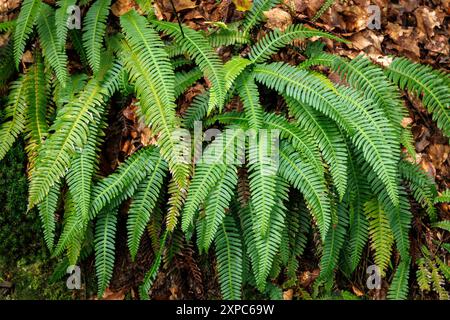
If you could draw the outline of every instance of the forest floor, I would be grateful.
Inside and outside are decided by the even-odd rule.
[[[329,32],[352,41],[348,44],[338,44],[326,40],[326,51],[351,58],[364,54],[380,64],[387,63],[390,55],[405,56],[415,61],[431,65],[439,69],[450,71],[450,0],[399,0],[395,1],[379,0],[370,1],[366,0],[338,1],[315,22],[311,20],[325,1],[309,0],[283,0],[285,1],[266,13],[266,20],[262,27],[254,30],[254,38],[258,39],[271,30],[277,28],[283,29],[293,23],[303,23]],[[219,298],[218,284],[213,271],[209,268],[208,260],[214,257],[198,256],[192,248],[185,246],[171,265],[163,267],[152,291],[152,297],[156,299]],[[440,191],[450,187],[450,146],[419,100],[408,94],[405,98],[410,115],[403,120],[405,126],[411,124],[417,155],[416,159],[412,159],[436,179]],[[172,0],[180,21],[197,30],[210,28],[213,23],[222,22],[227,24],[241,20],[252,0],[197,1],[193,0]],[[134,143],[150,139],[150,134],[136,121],[132,103],[124,109],[120,118],[109,120],[116,125],[107,135],[107,148],[103,156],[102,171],[111,172],[124,157],[132,152]],[[136,289],[154,258],[143,249],[136,262],[131,262],[126,247],[126,235],[118,234],[118,256],[112,284],[105,295],[106,299],[122,299],[136,296]],[[298,284],[294,287],[284,283],[283,299],[307,298],[311,283],[318,275],[318,259],[311,253],[307,252],[301,264]],[[429,243],[439,235],[423,222],[419,215],[415,215],[413,232],[421,235],[412,237],[412,256],[419,254],[421,245]],[[178,21],[170,0],[155,0],[156,17],[171,21]],[[337,279],[338,286],[358,296],[362,295],[363,278],[357,276],[353,279]],[[196,95],[204,91],[206,84],[199,82],[178,99],[180,110],[185,109]],[[275,60],[298,63],[306,58],[294,48],[290,47],[281,51],[275,56]],[[0,0],[0,21],[10,19],[21,1]],[[117,0],[112,7],[113,14],[118,16],[136,5],[133,0]],[[440,203],[440,219],[450,219],[450,206]],[[379,25],[373,23],[374,4],[380,9]],[[231,56],[230,48],[222,47],[219,53],[224,60]],[[434,298],[425,296],[416,288],[411,288],[413,298]],[[380,290],[373,298],[383,298],[387,290]],[[75,298],[96,298],[88,295],[74,294]],[[88,261],[84,267],[93,271],[92,261]],[[337,75],[329,74],[330,80],[337,80]],[[148,239],[142,243],[144,247],[150,245]],[[363,269],[359,274],[364,275]]]

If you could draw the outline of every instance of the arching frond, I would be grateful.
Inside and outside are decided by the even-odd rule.
[[[337,41],[345,42],[345,40],[325,32],[306,27],[300,24],[294,24],[287,27],[285,31],[281,31],[277,29],[269,33],[256,43],[251,50],[249,56],[252,62],[260,63],[267,60],[275,53],[283,47],[297,39],[304,39],[314,37],[323,37]]]
[[[205,76],[212,84],[210,91],[209,111],[212,111],[216,107],[221,111],[224,104],[226,91],[225,88],[223,64],[204,36],[198,32],[190,28],[182,27],[183,33],[177,24],[163,21],[151,21],[159,30],[164,32],[173,37],[177,43],[182,47],[183,51],[188,53],[189,55],[196,63],[203,72]]]
[[[225,300],[235,300],[240,299],[241,295],[242,271],[242,251],[241,236],[234,220],[232,216],[227,216],[220,225],[215,239],[219,281],[222,295]]]
[[[450,136],[450,92],[448,82],[448,78],[441,74],[435,73],[431,67],[414,63],[405,58],[395,58],[386,71],[389,78],[402,89],[407,89],[412,92],[421,96],[424,104],[428,109],[432,115],[438,126],[446,136]]]
[[[255,0],[250,10],[245,17],[243,24],[244,30],[244,34],[248,34],[251,29],[261,21],[264,19],[263,12],[269,10],[281,1],[279,0]]]
[[[398,266],[393,279],[386,298],[393,300],[403,300],[407,299],[408,293],[409,287],[408,289],[408,284],[410,269],[410,258],[402,260]]]
[[[18,68],[24,52],[27,40],[31,33],[36,20],[39,15],[41,8],[41,0],[24,0],[22,4],[21,8],[16,24],[14,31],[14,59],[16,68]]]
[[[96,0],[94,4],[89,9],[83,21],[83,45],[86,51],[88,62],[94,73],[98,73],[100,66],[103,38],[106,31],[106,23],[109,11],[111,0]]]

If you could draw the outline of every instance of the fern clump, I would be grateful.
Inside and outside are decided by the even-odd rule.
[[[37,206],[46,245],[54,256],[65,255],[62,267],[72,265],[93,254],[98,285],[98,297],[102,296],[113,278],[116,255],[116,237],[122,227],[126,230],[128,250],[133,261],[139,257],[143,237],[149,236],[154,259],[139,291],[141,298],[147,298],[161,266],[169,265],[185,243],[203,255],[214,253],[219,286],[224,299],[241,299],[244,295],[243,288],[255,287],[262,295],[281,296],[281,290],[272,281],[282,275],[295,283],[300,260],[307,244],[314,243],[313,250],[319,257],[320,273],[314,284],[313,296],[331,296],[336,272],[350,277],[357,271],[365,252],[377,265],[382,277],[392,279],[387,298],[407,299],[412,267],[417,266],[418,283],[422,291],[433,291],[441,298],[446,298],[445,284],[449,274],[447,266],[436,250],[421,247],[422,257],[415,262],[410,253],[411,200],[436,227],[449,231],[448,221],[439,221],[438,205],[449,200],[448,190],[439,195],[435,182],[401,152],[403,145],[412,155],[411,132],[400,124],[407,113],[400,94],[404,89],[419,97],[445,136],[450,136],[450,95],[448,75],[402,58],[395,58],[388,67],[381,67],[362,55],[350,60],[324,52],[318,42],[311,42],[311,38],[323,38],[337,42],[347,41],[328,33],[297,24],[270,32],[255,43],[249,33],[263,18],[263,13],[280,1],[256,0],[242,22],[231,26],[219,22],[217,30],[197,31],[183,25],[155,19],[151,7],[138,0],[140,10],[131,9],[117,19],[111,14],[111,0],[85,2],[83,30],[69,30],[66,24],[67,11],[76,1],[62,0],[53,5],[37,0],[25,0],[15,23],[0,24],[0,32],[12,30],[13,41],[0,51],[2,71],[0,86],[9,85],[0,128],[0,160],[21,135],[25,137],[29,166],[29,210]],[[111,115],[132,101],[139,124],[150,129],[153,141],[138,144],[108,176],[100,166]],[[298,66],[272,60],[272,56],[295,40],[307,42],[304,61]],[[205,90],[196,96],[187,108],[179,108],[176,100],[198,81],[204,81]],[[68,51],[79,56],[83,71],[76,73],[68,64]],[[222,60],[217,47],[232,46],[233,57]],[[33,62],[22,61],[22,56],[29,47]],[[327,77],[327,71],[335,72],[339,81]],[[333,2],[326,1],[318,16]],[[118,28],[106,28],[111,20]]]

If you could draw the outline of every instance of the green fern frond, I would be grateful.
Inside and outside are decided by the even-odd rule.
[[[440,195],[435,198],[434,203],[450,203],[450,189],[447,189]]]
[[[231,216],[226,216],[220,226],[220,227],[215,238],[218,273],[220,286],[223,299],[230,300],[238,300],[241,296],[242,272],[242,251],[241,236],[234,220]]]
[[[185,189],[179,189],[176,182],[172,179],[169,184],[168,189],[169,198],[168,203],[169,207],[166,218],[167,231],[174,232],[175,228],[176,228],[178,223],[178,219],[180,215],[187,196],[187,193]]]
[[[52,251],[54,243],[56,226],[55,212],[56,212],[58,204],[60,189],[59,183],[51,188],[49,193],[42,203],[38,207],[39,211],[39,215],[41,222],[43,230],[45,242],[49,250]]]
[[[128,213],[129,215],[127,222],[128,238],[128,246],[132,259],[134,259],[139,248],[140,240],[145,230],[145,228],[150,219],[151,214],[157,202],[167,168],[167,166],[162,158],[159,158],[155,163],[154,167],[144,180],[138,186]]]
[[[326,0],[324,2],[316,13],[311,20],[311,21],[315,22],[317,20],[330,8],[334,5],[335,1],[336,0]]]
[[[305,131],[310,133],[312,137],[316,140],[325,161],[329,166],[331,175],[341,199],[343,198],[347,187],[347,168],[348,154],[343,137],[337,127],[327,118],[320,114],[309,106],[301,104],[297,101],[291,98],[286,98],[289,110],[295,117],[299,126]]]
[[[63,87],[65,86],[68,78],[68,69],[67,71],[68,58],[65,52],[65,48],[63,48],[59,45],[59,41],[57,37],[55,26],[55,12],[53,8],[42,2],[39,16],[37,20],[37,27],[45,61],[54,71],[58,80]]]
[[[180,188],[185,187],[189,169],[188,164],[177,158],[175,150],[176,147],[173,134],[175,129],[179,124],[175,114],[174,74],[172,66],[166,53],[163,49],[163,44],[156,31],[151,28],[145,18],[140,16],[135,11],[131,11],[121,17],[121,24],[129,45],[125,44],[121,48],[131,79],[135,81],[135,88],[140,100],[140,109],[146,123],[150,125],[156,132],[160,132],[158,142],[163,158],[168,162],[170,170]]]
[[[399,134],[400,127],[399,125],[406,114],[406,109],[403,105],[397,88],[392,84],[384,73],[382,69],[371,63],[368,59],[361,55],[349,61],[343,58],[329,54],[323,53],[313,58],[313,60],[324,61],[329,61],[329,63],[321,63],[329,66],[334,71],[338,73],[342,79],[347,81],[350,85],[359,90],[363,93],[364,97],[370,99],[380,107],[393,125],[393,127]]]
[[[421,204],[426,210],[432,222],[437,220],[436,208],[434,206],[434,201],[437,195],[436,185],[432,178],[428,175],[418,166],[414,164],[407,161],[401,161],[399,166],[401,178],[405,179],[409,184],[413,195],[417,202]]]
[[[242,31],[229,29],[223,29],[216,32],[206,35],[211,46],[217,48],[223,46],[228,46],[238,44],[244,44],[249,42],[249,38]]]
[[[449,299],[449,294],[447,290],[445,288],[446,281],[445,280],[441,274],[439,269],[436,265],[432,264],[431,265],[431,280],[432,286],[434,291],[437,292],[440,300],[444,300],[448,301]]]
[[[226,91],[230,90],[232,87],[236,79],[244,70],[247,66],[251,64],[251,61],[247,59],[239,57],[234,57],[226,63],[225,63],[224,67],[225,73],[224,78],[225,76],[225,85]]]
[[[234,166],[229,166],[226,170],[221,178],[208,197],[205,203],[205,208],[204,229],[200,231],[198,238],[198,245],[200,249],[207,252],[216,235],[217,231],[222,223],[226,213],[235,190],[238,180],[237,171]]]
[[[95,254],[95,266],[98,285],[98,290],[97,297],[101,298],[111,279],[113,274],[115,257],[115,243],[118,208],[112,209],[114,208],[107,207],[99,214],[95,229],[95,238],[94,242]]]
[[[277,29],[269,33],[256,43],[252,48],[250,52],[249,57],[252,62],[259,63],[266,61],[275,53],[296,39],[304,39],[314,37],[322,37],[342,42],[347,42],[344,40],[325,32],[313,29],[297,24],[292,24],[284,32]]]
[[[35,62],[28,71],[27,78],[27,103],[28,107],[27,118],[27,130],[29,134],[29,143],[26,150],[29,152],[29,159],[31,168],[30,171],[34,168],[36,155],[38,147],[44,142],[48,135],[47,111],[47,107],[49,91],[49,86],[48,82],[49,78],[45,74],[44,66],[40,53],[35,53]]]
[[[203,76],[203,74],[201,70],[197,68],[193,68],[192,70],[188,71],[183,71],[177,72],[176,71],[174,80],[177,85],[175,88],[174,96],[177,98],[182,94],[191,86]]]
[[[176,42],[182,47],[184,52],[187,52],[203,72],[205,76],[212,84],[210,92],[209,112],[216,108],[222,110],[225,100],[225,96],[226,92],[225,88],[224,73],[223,65],[219,57],[209,44],[207,39],[200,33],[190,28],[182,27],[183,32],[177,24],[163,21],[151,21],[157,28],[159,30],[166,33],[175,39]]]
[[[269,10],[277,4],[280,3],[280,0],[255,0],[250,10],[246,15],[243,22],[244,34],[248,34],[251,29],[264,19],[263,12]]]
[[[207,115],[210,96],[209,98],[209,90],[202,93],[195,96],[191,104],[187,110],[183,118],[183,126],[193,130],[195,122],[203,119]]]
[[[17,138],[21,134],[25,128],[27,108],[26,99],[26,89],[27,91],[26,77],[22,75],[18,79],[10,84],[10,91],[7,104],[4,110],[4,118],[7,122],[2,123],[0,127],[0,160],[3,159]]]
[[[68,10],[76,4],[77,0],[58,0],[56,3],[58,8],[56,10],[55,17],[55,21],[56,33],[59,44],[63,49],[66,43],[68,32],[68,24],[69,14]]]
[[[13,46],[12,41],[9,41],[8,43],[0,48],[0,70],[2,70],[2,73],[0,75],[0,89],[3,89],[8,84],[11,77],[16,71],[16,69],[14,65],[14,61]]]
[[[442,220],[444,221],[440,221],[433,224],[433,228],[434,227],[440,228],[449,232],[450,232],[450,220]]]
[[[316,283],[325,283],[327,288],[331,287],[333,280],[333,274],[338,262],[340,252],[343,247],[346,238],[347,228],[349,221],[349,216],[348,208],[345,207],[346,203],[339,203],[336,209],[338,218],[336,223],[329,228],[323,244],[323,250],[320,262],[320,273]]]
[[[148,147],[140,150],[135,153],[130,157],[113,173],[96,184],[92,190],[92,202],[90,212],[90,218],[92,219],[105,207],[112,204],[115,206],[119,205],[122,201],[132,196],[140,183],[154,167],[159,160],[158,149],[152,147]]]
[[[119,70],[113,66],[106,74],[103,82],[95,78],[91,79],[75,100],[60,109],[54,122],[49,131],[54,133],[50,135],[46,142],[42,147],[39,152],[36,164],[36,168],[31,179],[29,191],[29,207],[30,209],[43,200],[52,185],[66,174],[66,170],[70,167],[71,160],[77,149],[78,148],[83,148],[89,134],[89,124],[99,120],[104,108],[104,103],[113,93]]]
[[[418,268],[416,272],[417,281],[421,290],[424,291],[430,291],[431,289],[430,285],[431,281],[431,272],[428,270],[427,265],[425,258],[420,258],[417,262]]]
[[[431,67],[414,63],[405,58],[395,58],[386,71],[389,78],[402,89],[406,89],[422,97],[423,104],[426,106],[439,127],[448,138],[450,135],[450,92],[448,82],[448,78],[441,74],[436,74]]]
[[[369,223],[369,228],[370,244],[371,248],[374,252],[375,262],[379,268],[382,275],[384,275],[390,260],[392,248],[394,241],[394,237],[386,214],[381,205],[375,198],[365,203],[365,213],[367,216]]]
[[[192,180],[190,184],[186,201],[182,214],[182,227],[183,231],[187,231],[192,222],[196,212],[200,206],[207,199],[208,195],[219,181],[229,165],[233,164],[235,160],[235,152],[237,137],[242,136],[242,131],[235,129],[227,129],[212,142],[203,153],[203,157],[196,166]]]
[[[299,154],[288,143],[283,143],[280,149],[280,159],[279,174],[283,177],[297,189],[302,192],[307,203],[310,208],[319,228],[322,239],[324,239],[331,225],[330,201],[327,195],[328,191],[324,179],[317,175],[314,166],[302,160]]]
[[[3,33],[8,32],[14,29],[16,25],[17,21],[17,20],[13,19],[15,20],[5,21],[1,22],[0,25],[0,32]]]
[[[85,49],[89,64],[94,73],[97,73],[100,67],[101,56],[103,39],[106,31],[106,22],[108,17],[111,1],[112,0],[97,0],[89,9],[83,21],[83,45]]]
[[[264,111],[259,101],[259,93],[258,88],[253,78],[247,74],[244,74],[239,77],[240,81],[238,81],[237,86],[237,90],[241,99],[243,103],[245,114],[249,124],[249,128],[257,130],[258,129],[262,129],[263,125]]]
[[[21,8],[14,31],[14,59],[16,68],[18,68],[24,52],[27,40],[31,33],[34,25],[38,16],[40,16],[41,4],[41,0],[24,0],[22,4]]]
[[[409,287],[408,289],[408,284],[410,269],[410,263],[411,259],[407,258],[402,260],[398,266],[393,279],[387,295],[387,298],[391,300],[403,300],[407,299],[408,293]]]

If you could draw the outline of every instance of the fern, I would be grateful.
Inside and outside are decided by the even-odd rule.
[[[116,68],[112,68],[106,75],[104,81],[95,78],[91,79],[84,89],[78,96],[76,100],[66,105],[58,112],[56,121],[49,129],[54,132],[47,140],[39,152],[36,164],[36,168],[30,183],[29,196],[29,208],[34,207],[38,203],[42,201],[52,185],[60,178],[66,174],[66,170],[70,167],[70,162],[72,157],[75,153],[77,147],[82,148],[86,142],[90,130],[88,124],[95,121],[97,115],[101,114],[104,106],[105,100],[111,96],[114,86],[110,83],[114,83],[118,72]]]
[[[450,136],[450,92],[448,89],[448,81],[443,75],[435,73],[431,67],[413,63],[404,58],[395,58],[386,71],[388,76],[394,83],[398,84],[401,89],[407,89],[418,95],[422,95],[422,100],[424,104],[428,109],[432,115],[438,126],[446,136]]]
[[[0,160],[3,159],[19,135],[25,129],[27,106],[25,96],[26,98],[26,79],[24,76],[20,76],[18,80],[10,84],[10,92],[8,98],[8,102],[4,111],[4,117],[7,121],[1,124],[0,129]]]
[[[334,5],[335,1],[336,0],[326,0],[321,6],[319,10],[316,13],[311,20],[314,22],[320,18],[326,11]]]
[[[96,224],[94,246],[95,244],[95,266],[98,283],[98,291],[97,296],[101,298],[111,279],[113,274],[115,255],[115,238],[117,221],[118,209],[105,208],[99,216]]]
[[[393,279],[387,295],[388,299],[395,300],[403,300],[407,298],[408,292],[408,284],[410,268],[410,258],[406,259],[407,260],[402,260],[398,266]]]
[[[450,203],[450,189],[448,189],[443,192],[442,193],[442,194],[438,196],[434,199],[434,203]]]
[[[322,37],[335,40],[336,41],[346,42],[346,41],[338,37],[332,35],[328,33],[308,28],[302,25],[292,24],[285,31],[275,30],[268,34],[253,46],[249,55],[250,59],[254,62],[259,63],[266,61],[275,53],[280,49],[296,39],[302,39],[314,37]]]
[[[66,43],[68,33],[68,29],[69,9],[75,5],[77,1],[75,0],[58,0],[57,3],[58,8],[56,9],[55,18],[56,35],[60,46],[64,48]]]
[[[45,242],[50,252],[53,248],[55,236],[56,224],[55,213],[57,209],[60,189],[59,185],[54,185],[56,186],[52,187],[49,193],[45,199],[39,206],[39,216],[42,224]]]
[[[247,14],[243,22],[244,34],[248,34],[251,29],[258,23],[263,20],[263,12],[269,10],[281,1],[277,0],[255,0],[252,5],[251,9]]]
[[[442,220],[444,221],[437,222],[432,225],[435,227],[440,228],[449,232],[450,232],[450,220]]]
[[[68,74],[67,67],[68,59],[64,49],[59,44],[55,27],[55,12],[53,8],[43,3],[42,2],[39,16],[37,20],[37,27],[46,63],[53,69],[60,83],[63,87],[65,86],[68,78]]]
[[[131,256],[134,259],[138,251],[140,240],[145,230],[146,224],[149,222],[152,211],[157,203],[159,192],[162,186],[164,176],[167,169],[164,161],[160,158],[155,161],[155,165],[152,171],[148,173],[147,177],[141,182],[137,188],[136,194],[133,197],[133,201],[129,210],[129,217],[127,222],[128,236],[128,246],[130,250]]]
[[[182,71],[175,73],[175,83],[177,83],[178,84],[175,90],[174,94],[176,98],[177,98],[186,91],[187,88],[191,86],[202,77],[202,73],[199,69],[195,68],[187,72],[183,71]]]
[[[394,240],[392,230],[391,230],[387,216],[381,205],[376,199],[372,199],[365,204],[365,212],[368,218],[369,224],[369,232],[371,243],[371,247],[375,254],[375,263],[380,269],[381,274],[384,275],[390,260],[391,253]]]
[[[221,111],[225,101],[225,89],[223,65],[216,53],[213,51],[206,38],[199,33],[191,29],[183,27],[182,32],[177,24],[159,21],[153,21],[158,30],[162,31],[173,37],[177,43],[182,47],[183,51],[188,53],[189,55],[196,63],[203,72],[205,76],[212,84],[210,91],[209,111],[217,107]]]
[[[234,194],[234,190],[237,184],[238,177],[237,176],[236,169],[231,165],[224,173],[217,185],[214,187],[205,203],[205,215],[204,222],[199,227],[198,245],[200,249],[207,252],[218,231],[219,228],[222,223],[232,198]]]
[[[17,69],[20,62],[23,54],[25,50],[26,42],[32,31],[34,25],[38,16],[40,16],[41,4],[41,0],[24,0],[22,4],[21,8],[14,31],[14,60]]]
[[[98,73],[100,66],[103,38],[106,31],[106,21],[108,16],[111,0],[96,0],[96,2],[92,5],[87,13],[83,23],[83,45],[85,49],[89,64],[94,73]]]
[[[90,218],[92,219],[105,207],[109,205],[118,205],[124,200],[132,196],[139,184],[153,168],[159,159],[156,148],[148,147],[140,150],[127,159],[125,163],[114,173],[100,181],[92,188],[92,199],[90,213]]]
[[[215,239],[218,268],[219,281],[223,298],[226,299],[235,300],[240,299],[241,295],[242,271],[242,246],[239,231],[234,220],[231,216],[227,216],[220,225]]]
[[[176,181],[180,188],[185,187],[187,174],[188,175],[189,167],[175,156],[175,142],[173,137],[173,133],[178,124],[178,120],[175,115],[174,73],[167,55],[162,48],[163,44],[156,32],[150,28],[144,17],[139,16],[135,11],[131,11],[121,17],[121,22],[128,44],[123,46],[124,56],[126,65],[131,77],[135,82],[135,88],[140,98],[141,108],[141,112],[147,124],[150,124],[155,131],[161,132],[158,142],[163,158],[168,162],[170,170],[174,176]]]

